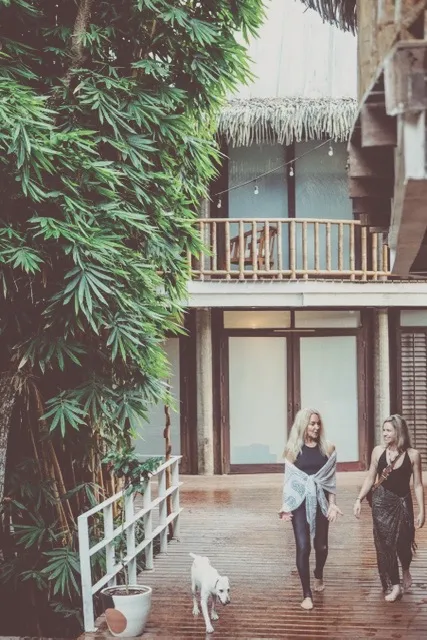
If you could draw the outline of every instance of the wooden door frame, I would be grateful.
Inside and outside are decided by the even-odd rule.
[[[357,328],[343,329],[322,329],[298,330],[294,328],[294,310],[291,310],[292,323],[290,329],[281,331],[270,329],[225,329],[223,322],[223,310],[217,310],[217,315],[214,346],[214,413],[215,473],[274,473],[283,471],[283,463],[247,464],[230,464],[230,423],[229,414],[230,410],[229,383],[229,337],[287,337],[287,406],[287,425],[283,426],[289,430],[292,424],[293,417],[301,404],[300,371],[300,337],[315,336],[335,337],[349,335],[356,336],[358,415],[359,460],[355,462],[338,463],[338,470],[365,470],[369,465],[369,459],[373,441],[373,385],[369,383],[373,379],[372,310],[359,310],[361,314],[361,326]]]

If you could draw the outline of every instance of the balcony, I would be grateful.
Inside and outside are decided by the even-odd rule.
[[[198,259],[189,257],[193,280],[203,281],[208,280],[243,281],[266,280],[319,280],[364,281],[386,280],[389,274],[388,257],[388,248],[383,242],[383,233],[371,233],[356,220],[297,219],[279,218],[272,219],[258,218],[207,218],[196,221],[204,248]]]

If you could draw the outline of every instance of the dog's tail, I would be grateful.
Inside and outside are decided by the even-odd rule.
[[[190,557],[192,557],[194,559],[199,558],[197,557],[201,557],[197,555],[192,553],[189,553]]]

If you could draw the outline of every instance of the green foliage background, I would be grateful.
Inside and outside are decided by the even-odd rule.
[[[214,169],[217,152],[213,139],[217,113],[228,91],[250,76],[245,51],[235,34],[254,34],[263,18],[262,0],[0,0],[0,455],[4,461],[5,444],[9,435],[5,490],[2,506],[1,570],[3,610],[11,614],[1,616],[0,633],[14,635],[63,635],[79,631],[79,582],[75,524],[78,513],[113,488],[100,463],[106,448],[128,446],[134,426],[144,417],[148,402],[165,400],[167,366],[161,343],[167,333],[179,331],[188,268],[187,254],[197,254],[199,243],[192,223]],[[14,614],[20,600],[26,604],[26,617]],[[0,472],[0,499],[4,491]]]

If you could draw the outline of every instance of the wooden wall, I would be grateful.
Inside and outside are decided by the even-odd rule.
[[[358,30],[358,96],[360,102],[378,74],[380,68],[387,54],[398,39],[410,39],[414,37],[411,31],[414,24],[426,7],[426,0],[379,0],[375,2],[371,0],[357,0]]]

